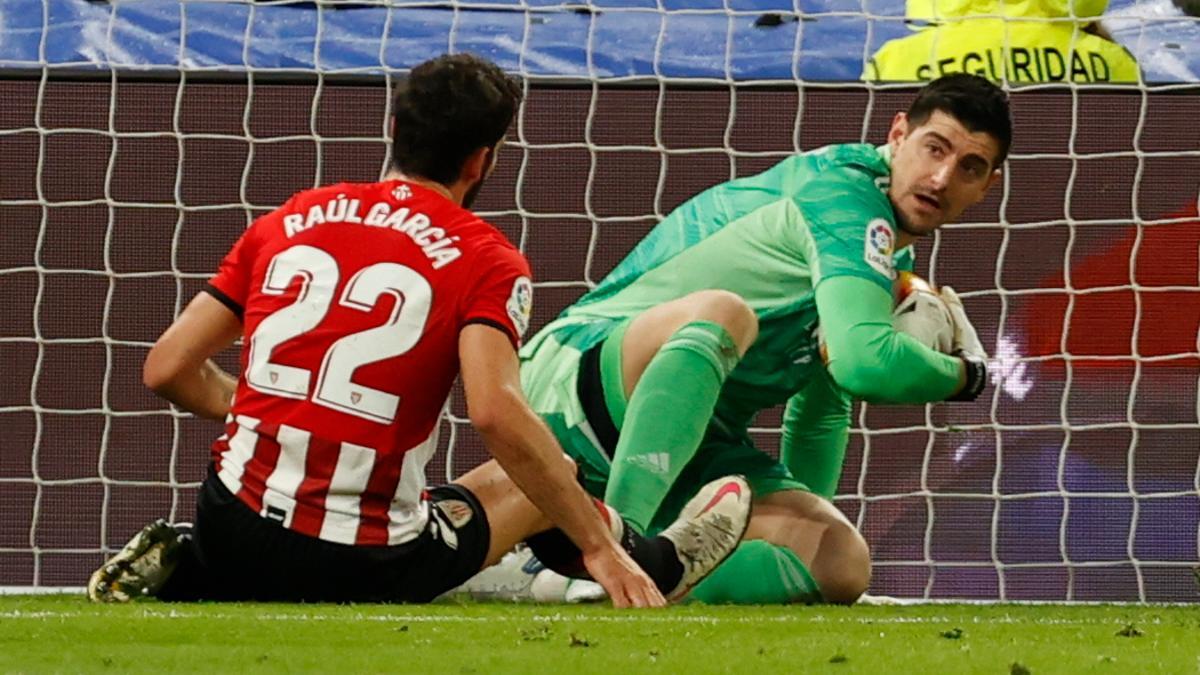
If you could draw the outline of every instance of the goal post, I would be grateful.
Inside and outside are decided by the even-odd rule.
[[[893,114],[908,104],[913,87],[862,84],[838,70],[824,79],[813,69],[804,40],[833,40],[805,22],[782,21],[763,51],[788,48],[786,61],[743,67],[745,29],[769,4],[716,3],[690,12],[662,4],[614,3],[595,11],[515,1],[502,9],[444,2],[436,23],[419,23],[404,4],[365,8],[361,24],[323,4],[296,17],[325,40],[297,40],[268,57],[271,44],[246,40],[277,20],[273,5],[229,5],[230,14],[247,17],[234,48],[200,44],[219,3],[180,3],[176,12],[142,21],[142,3],[109,2],[107,22],[87,23],[109,50],[91,63],[57,52],[59,0],[35,0],[43,17],[32,52],[0,55],[0,177],[5,246],[0,249],[0,363],[0,587],[80,587],[88,573],[144,523],[161,516],[188,520],[218,426],[175,411],[141,387],[140,364],[153,340],[201,287],[243,228],[300,189],[333,182],[376,180],[388,162],[387,123],[391,85],[407,66],[404,28],[441,39],[440,49],[477,49],[523,77],[526,95],[514,131],[475,206],[529,256],[535,275],[534,331],[599,281],[655,223],[688,197],[716,183],[762,171],[791,154],[838,142],[881,142]],[[1016,140],[1002,181],[986,201],[917,246],[920,274],[958,289],[991,357],[992,387],[975,403],[906,407],[858,405],[836,504],[864,531],[876,562],[872,593],[921,599],[1195,601],[1193,570],[1200,558],[1200,218],[1200,127],[1193,123],[1200,92],[1184,84],[1131,87],[1033,87],[1012,91]],[[458,476],[486,457],[456,395],[430,479]],[[122,41],[155,26],[180,33],[174,54],[142,53]],[[751,434],[765,452],[778,452],[780,411],[759,418]],[[651,45],[623,55],[607,46],[620,28]],[[817,15],[817,23],[845,21],[851,39],[868,16]],[[688,50],[689,25],[718,31]],[[162,58],[171,67],[130,68],[130,61]],[[562,24],[559,52],[541,45]],[[213,65],[224,48],[241,67]],[[408,51],[424,57],[434,38]],[[492,34],[482,14],[499,16]]]

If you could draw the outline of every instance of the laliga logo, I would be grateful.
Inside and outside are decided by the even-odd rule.
[[[883,222],[877,221],[873,223],[868,235],[870,239],[870,244],[873,249],[883,255],[892,255],[892,234],[887,224]]]
[[[864,259],[872,268],[891,279],[895,278],[893,259],[894,243],[894,235],[889,222],[882,218],[876,218],[867,223],[864,239]]]

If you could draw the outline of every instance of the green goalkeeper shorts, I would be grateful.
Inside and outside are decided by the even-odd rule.
[[[592,495],[603,498],[626,404],[621,367],[621,342],[630,320],[616,322],[601,320],[571,325],[538,335],[521,352],[521,376],[523,387],[533,409],[541,415],[566,451],[577,463],[581,482]],[[756,448],[744,429],[732,430],[714,419],[693,459],[686,465],[649,526],[649,532],[657,532],[672,522],[689,499],[705,484],[728,474],[745,475],[757,497],[784,490],[808,490],[807,486],[794,478],[786,467]]]

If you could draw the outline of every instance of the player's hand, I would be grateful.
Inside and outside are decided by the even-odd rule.
[[[967,316],[961,300],[955,291],[950,286],[943,286],[940,291],[940,295],[953,319],[953,328],[952,353],[962,358],[965,375],[964,386],[948,400],[957,401],[973,401],[980,395],[987,382],[987,372],[986,367],[988,356],[979,339],[976,331]]]
[[[988,356],[978,337],[977,333],[966,314],[962,301],[951,286],[941,286],[940,295],[950,313],[953,320],[953,336],[951,353],[986,361]]]
[[[954,320],[945,301],[937,294],[925,292],[911,292],[896,307],[893,313],[893,325],[896,330],[912,337],[925,346],[944,354],[952,354],[954,349]]]
[[[655,584],[633,559],[614,543],[597,551],[583,554],[583,564],[593,579],[606,590],[616,608],[625,608],[663,607],[667,604],[664,597]]]

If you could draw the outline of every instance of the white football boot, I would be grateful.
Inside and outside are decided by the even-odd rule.
[[[185,541],[180,532],[165,520],[161,519],[146,526],[131,539],[120,552],[106,562],[91,575],[87,587],[88,597],[95,602],[128,602],[137,598],[155,595],[163,586],[174,570],[178,562],[180,550]]]
[[[735,475],[725,477],[707,484],[683,507],[676,521],[659,534],[673,543],[684,572],[679,584],[665,596],[670,603],[680,600],[697,584],[720,565],[734,550],[740,542],[748,526],[751,511],[752,491],[744,477]]]

